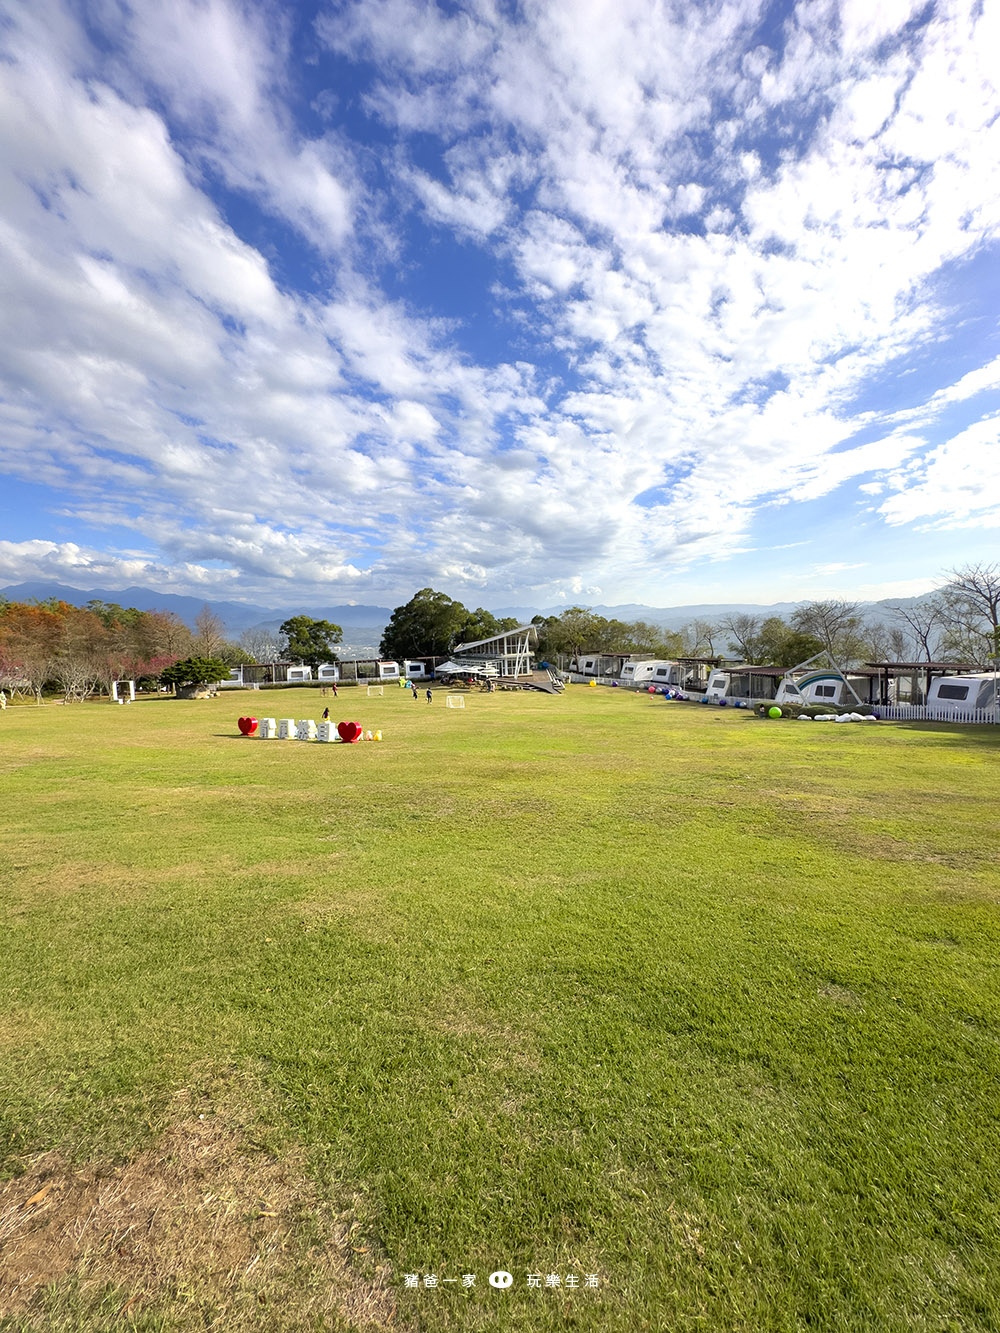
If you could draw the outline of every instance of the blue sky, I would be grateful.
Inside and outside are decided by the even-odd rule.
[[[0,585],[44,577],[82,587],[148,587],[277,605],[306,601],[397,603],[428,584],[473,605],[645,602],[651,604],[909,596],[931,589],[955,565],[996,559],[1000,510],[1000,98],[995,70],[1000,8],[970,0],[675,0],[365,0],[303,5],[174,0],[162,5],[0,0],[0,322]]]

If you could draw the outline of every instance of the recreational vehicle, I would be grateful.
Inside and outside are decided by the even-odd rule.
[[[776,703],[821,704],[836,708],[844,708],[872,701],[873,676],[845,675],[835,671],[822,670],[809,673],[796,680],[787,674],[782,680],[775,695]]]
[[[678,662],[652,659],[643,661],[626,661],[622,667],[620,681],[621,685],[655,685],[679,689],[683,686],[685,670]]]
[[[967,713],[976,710],[987,710],[995,708],[995,676],[991,673],[954,677],[939,677],[932,682],[927,697],[927,710],[941,716]]]
[[[728,699],[733,697],[733,680],[732,673],[723,671],[713,670],[710,675],[704,695],[712,702],[718,702],[724,698]]]

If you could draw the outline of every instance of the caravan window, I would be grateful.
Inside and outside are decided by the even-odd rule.
[[[654,674],[658,677],[662,677],[667,676],[669,672],[669,668],[657,668]]]
[[[726,684],[726,680],[725,676],[715,676],[710,682],[709,688],[716,689],[724,689]]]
[[[836,686],[832,685],[818,685],[815,690],[816,697],[833,698],[836,693]]]
[[[960,701],[964,701],[968,699],[970,689],[969,685],[960,686],[956,685],[943,684],[938,687],[938,698]]]

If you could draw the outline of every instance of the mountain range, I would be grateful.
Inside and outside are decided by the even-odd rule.
[[[392,614],[392,608],[362,604],[322,605],[301,603],[278,609],[243,602],[221,601],[161,592],[141,587],[83,590],[54,583],[34,580],[0,589],[0,596],[16,602],[56,598],[79,607],[94,599],[140,610],[172,612],[192,627],[196,616],[206,605],[223,623],[227,633],[236,636],[248,629],[263,627],[276,632],[280,624],[291,616],[301,614],[331,621],[344,629],[344,640],[376,643]],[[668,630],[679,630],[697,619],[711,621],[730,613],[786,617],[803,602],[781,602],[767,605],[743,603],[699,604],[660,608],[642,604],[598,605],[589,609],[606,618],[627,621],[643,620]],[[522,605],[496,608],[493,613],[499,617],[514,617],[524,624],[537,614],[556,615],[567,608],[560,606],[540,610]],[[915,604],[920,598],[904,598],[858,604],[860,612],[868,618],[879,619],[891,606]]]

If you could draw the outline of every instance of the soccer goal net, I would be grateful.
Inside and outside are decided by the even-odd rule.
[[[367,697],[382,697],[384,694],[384,687],[380,685],[374,686],[370,684],[367,688]]]
[[[465,697],[460,694],[448,694],[446,697],[446,707],[451,708],[456,708],[465,709]]]

